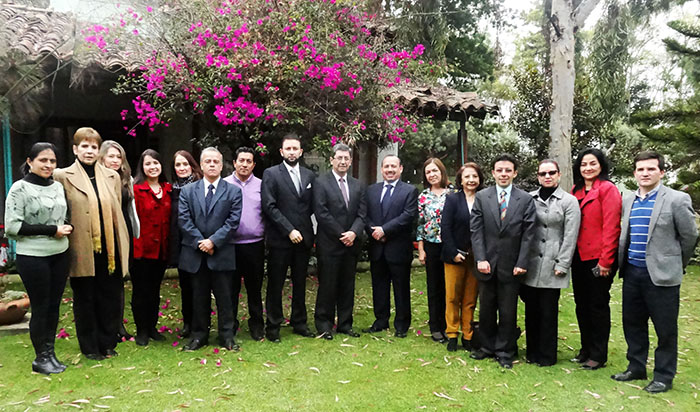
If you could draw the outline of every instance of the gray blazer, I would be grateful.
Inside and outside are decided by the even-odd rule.
[[[531,245],[530,255],[532,259],[530,266],[523,283],[532,287],[542,288],[563,289],[569,286],[570,275],[569,271],[576,246],[580,224],[580,208],[576,198],[558,187],[546,201],[542,200],[539,196],[539,189],[530,193],[534,198],[537,211],[536,228],[535,238]],[[555,270],[567,273],[563,276],[555,276]]]
[[[686,193],[671,189],[661,184],[659,189],[650,220],[649,235],[646,251],[646,258],[647,268],[653,283],[657,286],[676,286],[681,284],[684,271],[693,253],[698,235],[698,230],[696,224],[690,196]],[[620,275],[622,278],[627,262],[627,255],[629,243],[629,219],[632,205],[636,197],[634,192],[626,192],[623,197],[623,205],[620,242],[618,252],[618,260],[620,264]]]

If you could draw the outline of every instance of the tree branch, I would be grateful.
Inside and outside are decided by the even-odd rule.
[[[573,15],[573,20],[576,28],[583,26],[586,20],[597,5],[600,0],[582,0],[578,7],[574,10]]]

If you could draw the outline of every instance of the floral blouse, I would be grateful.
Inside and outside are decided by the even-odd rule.
[[[455,191],[449,187],[440,195],[436,195],[428,188],[424,190],[419,194],[418,201],[418,216],[417,241],[424,241],[434,243],[441,243],[440,226],[442,215],[442,210],[444,206],[447,195]]]

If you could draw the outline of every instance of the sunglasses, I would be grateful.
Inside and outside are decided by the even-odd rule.
[[[538,172],[537,175],[540,177],[550,176],[554,176],[560,172],[558,171],[546,171],[542,172]]]

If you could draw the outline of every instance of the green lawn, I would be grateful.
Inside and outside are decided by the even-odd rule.
[[[547,369],[519,362],[511,371],[502,370],[493,360],[473,361],[466,352],[447,353],[444,346],[431,341],[428,333],[424,270],[413,272],[413,327],[407,339],[397,339],[386,333],[353,339],[340,335],[332,341],[304,338],[291,334],[291,328],[283,328],[281,344],[251,341],[245,321],[239,334],[242,350],[235,354],[210,347],[194,353],[180,352],[183,343],[170,334],[166,343],[151,343],[145,350],[130,342],[118,345],[119,357],[99,362],[80,358],[69,302],[64,304],[61,324],[71,336],[57,341],[58,357],[71,365],[65,373],[48,377],[31,373],[32,350],[28,335],[0,337],[0,411],[51,410],[70,410],[74,407],[89,410],[143,411],[204,410],[397,410],[441,410],[459,408],[470,410],[546,411],[573,410],[621,410],[648,411],[663,408],[685,411],[700,410],[700,358],[699,354],[700,268],[694,266],[686,278],[682,290],[678,374],[671,392],[652,396],[641,390],[645,383],[626,384],[613,381],[609,376],[626,368],[625,345],[621,325],[620,281],[615,282],[612,299],[613,323],[608,367],[595,371],[583,371],[568,361],[578,348],[578,335],[571,289],[564,291],[561,301],[559,363]],[[355,311],[355,330],[370,326],[372,319],[369,273],[358,275]],[[173,281],[162,284],[162,304],[171,299],[159,324],[174,329],[179,325],[179,291]],[[315,293],[308,293],[309,308],[313,307]],[[308,280],[308,289],[315,291],[314,281]],[[524,346],[524,337],[518,342]]]

